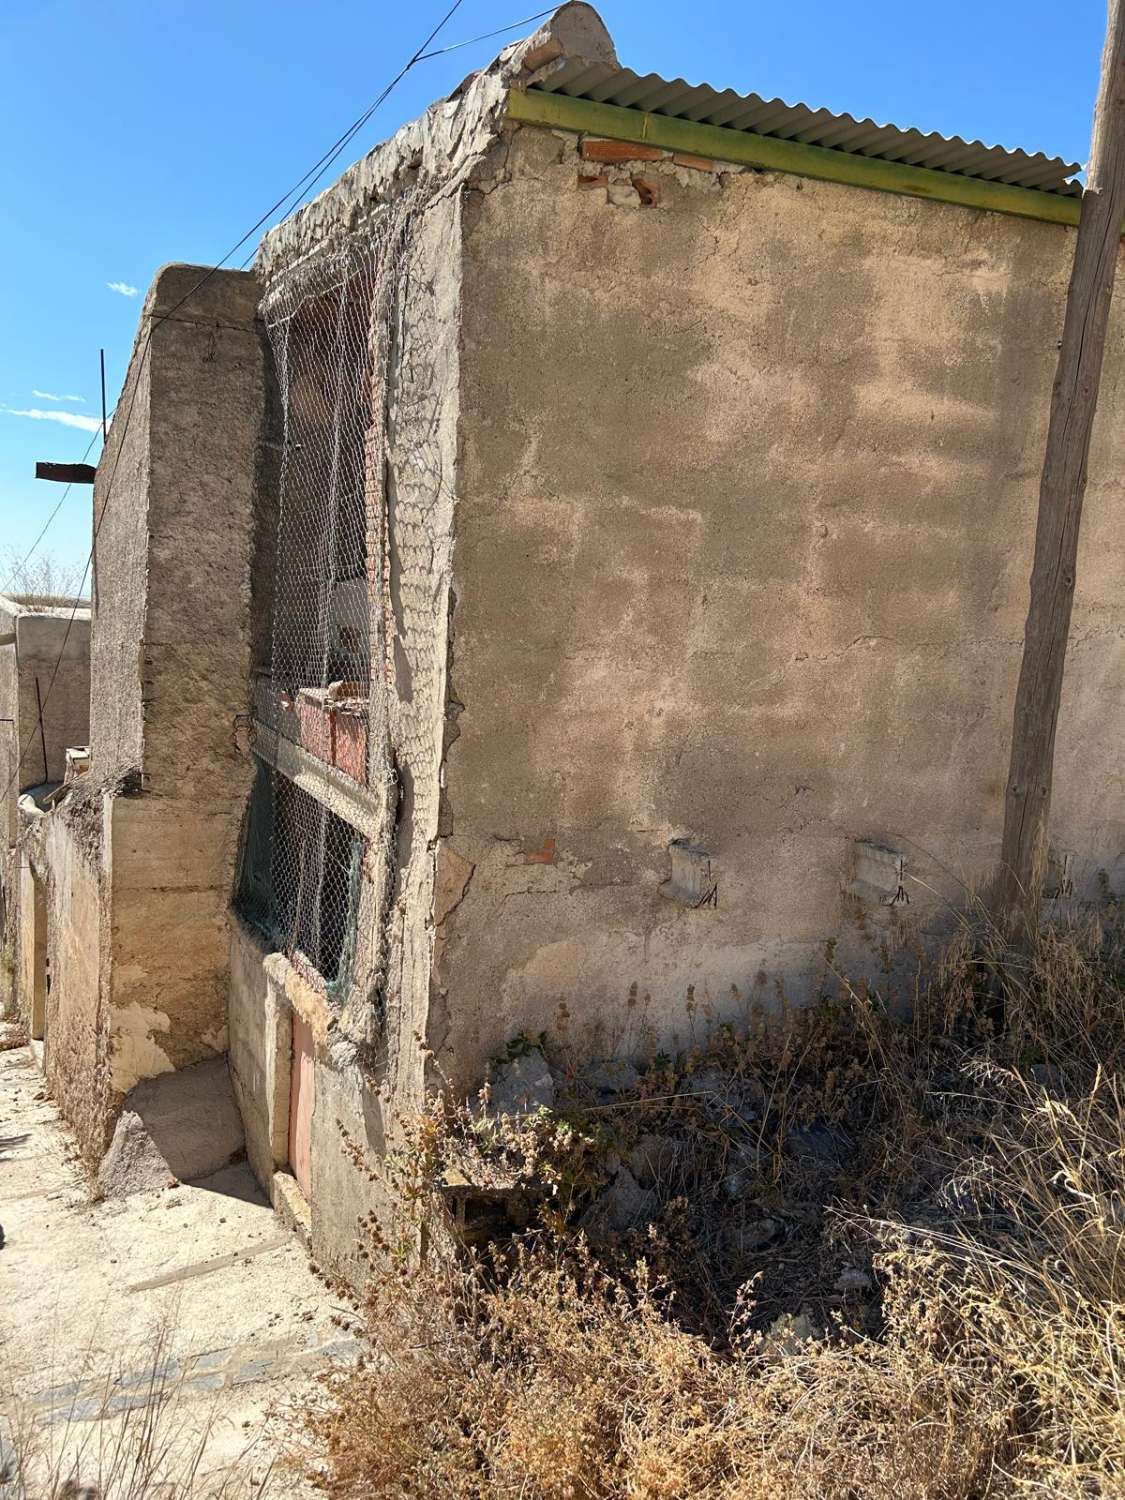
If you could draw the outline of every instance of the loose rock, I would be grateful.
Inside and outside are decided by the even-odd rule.
[[[555,1101],[555,1084],[550,1069],[542,1052],[534,1047],[497,1067],[490,1083],[489,1112],[493,1114],[518,1114],[529,1113],[541,1108],[551,1109]]]
[[[666,1182],[680,1152],[680,1146],[674,1139],[652,1133],[647,1133],[639,1139],[627,1158],[628,1167],[638,1183],[646,1189],[652,1189],[660,1182]]]

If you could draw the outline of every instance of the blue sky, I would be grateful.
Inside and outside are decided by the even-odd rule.
[[[365,108],[417,47],[451,0],[420,0],[408,6],[373,0],[132,0],[8,0],[0,6],[0,95],[7,112],[7,148],[0,158],[0,284],[5,288],[0,337],[0,552],[27,549],[62,491],[32,478],[35,460],[78,461],[92,435],[82,425],[98,412],[98,349],[106,349],[110,404],[124,376],[143,294],[157,267],[170,259],[213,264]],[[820,0],[768,5],[749,0],[607,0],[600,8],[626,66],[1002,144],[1085,160],[1105,19],[1103,0],[954,0],[918,8],[876,0],[845,6]],[[418,65],[392,95],[331,175],[492,57],[518,30]],[[543,0],[465,0],[434,46],[474,36],[539,10]],[[42,545],[66,562],[82,561],[89,548],[89,488],[75,488]]]

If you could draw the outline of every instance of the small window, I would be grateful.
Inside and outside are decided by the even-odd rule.
[[[299,787],[260,762],[246,820],[236,902],[237,911],[291,959],[303,961],[331,987],[339,987],[346,978],[364,841],[360,833]]]

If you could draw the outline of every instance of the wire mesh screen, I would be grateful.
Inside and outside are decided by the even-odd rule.
[[[352,827],[305,791],[265,765],[260,765],[248,816],[238,895],[239,910],[277,947],[299,961],[304,960],[328,985],[335,985],[347,975],[365,841]],[[296,879],[275,879],[275,872],[296,870]]]
[[[272,684],[293,700],[303,691],[322,692],[335,682],[343,685],[337,695],[367,701],[371,658],[371,585],[365,460],[372,405],[370,319],[375,271],[370,244],[351,242],[289,278],[266,302],[266,322],[281,384],[285,422],[271,668]]]
[[[328,248],[275,278],[261,306],[278,376],[284,422],[269,668],[256,685],[255,717],[281,740],[298,747],[301,764],[310,758],[332,769],[327,776],[378,789],[390,780],[382,673],[385,524],[385,389],[396,274],[411,217],[405,199],[363,233]],[[250,812],[238,899],[243,912],[291,956],[301,954],[329,984],[344,978],[364,853],[363,839],[345,822],[347,799],[328,797],[335,811],[273,769],[268,791],[259,786]]]

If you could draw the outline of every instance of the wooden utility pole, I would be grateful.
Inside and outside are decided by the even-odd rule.
[[[1022,665],[1016,695],[997,902],[997,912],[1006,922],[1035,899],[1045,865],[1055,740],[1075,582],[1080,521],[1087,478],[1087,464],[1125,209],[1125,0],[1111,0],[1088,166],[1053,393],[1041,485]]]

